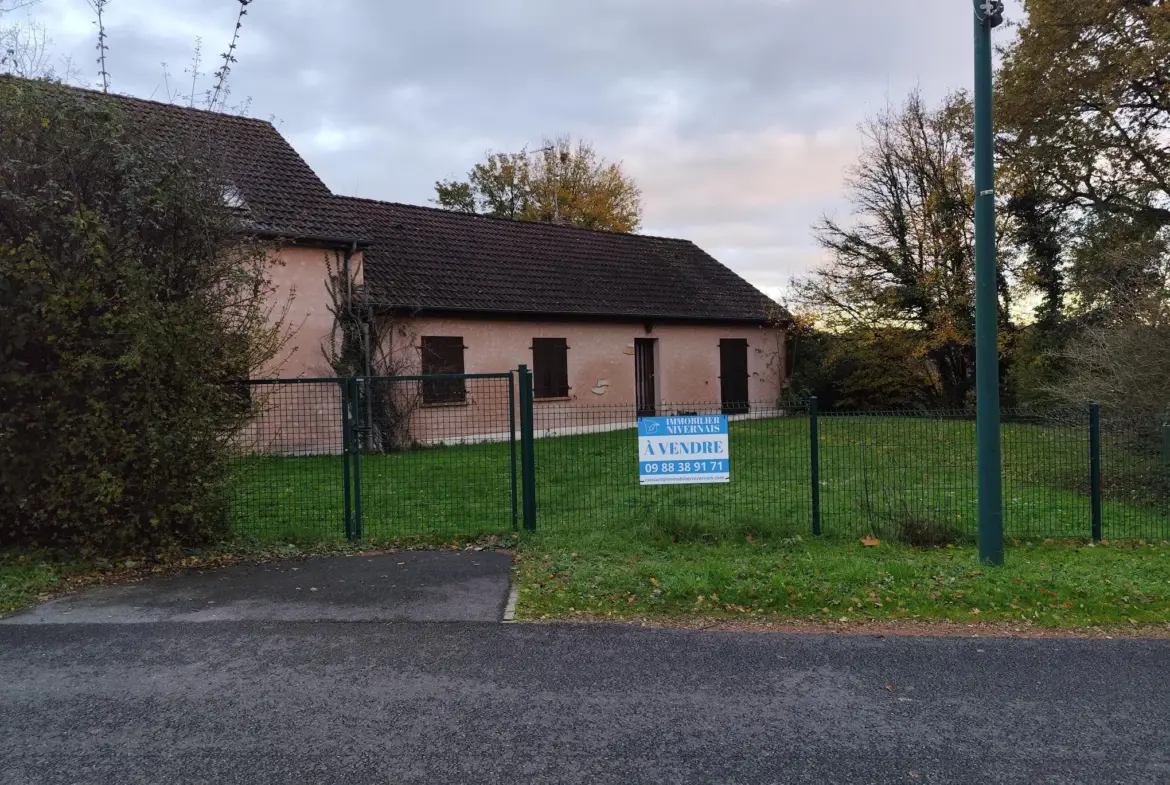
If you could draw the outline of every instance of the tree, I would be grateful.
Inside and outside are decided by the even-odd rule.
[[[10,12],[35,5],[40,0],[0,0],[0,74],[8,73],[27,78],[42,76],[47,70],[49,40],[43,25],[33,21],[28,21],[23,24],[11,21]]]
[[[972,159],[972,107],[965,93],[952,94],[936,109],[928,108],[916,92],[900,108],[886,110],[863,124],[865,141],[859,162],[850,172],[846,183],[854,209],[853,221],[848,225],[826,217],[814,230],[821,246],[832,255],[832,260],[795,284],[797,303],[815,312],[826,329],[839,333],[862,329],[888,340],[868,342],[866,355],[892,341],[899,349],[889,362],[906,362],[906,357],[920,357],[931,364],[938,386],[937,399],[949,406],[965,405],[974,385],[974,197],[970,163]],[[1001,298],[1007,301],[1007,281],[1001,276]],[[904,345],[910,336],[918,343],[913,352]],[[907,372],[919,376],[918,368]]]
[[[1000,121],[1013,142],[1013,165],[1041,178],[1049,191],[1065,204],[1077,204],[1103,212],[1121,212],[1163,224],[1170,223],[1170,142],[1165,135],[1170,126],[1170,5],[1163,0],[1101,0],[1076,4],[1061,0],[1025,0],[1026,18],[1015,44],[1007,50],[999,79],[1001,93],[998,105]]]
[[[1148,249],[1151,238],[1170,227],[1170,4],[1162,0],[1097,0],[1078,4],[1061,0],[1025,0],[1027,15],[1015,43],[1006,50],[999,79],[998,118],[1002,130],[1003,184],[1012,193],[1024,194],[1022,224],[1045,249],[1034,256],[1049,315],[1059,313],[1063,273],[1071,269],[1070,284],[1082,307],[1092,307],[1076,283],[1101,285],[1100,270],[1077,270],[1078,263],[1095,261],[1102,247],[1114,250],[1131,241]],[[1059,249],[1051,246],[1055,228],[1067,239]],[[1143,253],[1121,253],[1120,257],[1136,262]],[[1116,271],[1106,272],[1105,285],[1111,289]]]
[[[399,319],[379,309],[369,299],[351,259],[333,252],[325,257],[327,307],[333,318],[333,325],[329,335],[322,342],[321,351],[332,375],[343,378],[356,377],[394,377],[417,373],[416,336],[410,328],[408,319]],[[407,382],[373,381],[359,387],[360,413],[364,417],[366,451],[396,452],[417,446],[411,428],[415,414],[422,404],[421,385]]]
[[[201,542],[225,530],[225,490],[236,434],[254,411],[238,383],[278,354],[288,337],[268,274],[272,260],[267,248],[243,235],[239,218],[223,200],[224,175],[214,140],[192,131],[188,139],[122,115],[113,100],[46,82],[0,79],[0,290],[0,505],[0,545],[58,548],[84,552],[121,553]]]
[[[620,164],[610,163],[599,157],[592,145],[583,140],[575,143],[567,136],[551,141],[546,139],[538,151],[522,150],[518,153],[488,153],[486,160],[474,166],[464,181],[451,180],[436,182],[436,203],[449,210],[488,215],[505,219],[564,224],[586,228],[630,232],[639,228],[641,217],[641,194],[633,180],[621,170]]]

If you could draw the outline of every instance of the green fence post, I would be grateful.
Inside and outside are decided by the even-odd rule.
[[[510,459],[511,492],[512,526],[514,531],[519,529],[518,512],[519,505],[518,496],[517,465],[516,430],[516,416],[515,411],[517,404],[515,392],[515,376],[509,373],[508,378],[509,443]]]
[[[360,381],[356,379],[349,379],[350,397],[352,409],[352,421],[351,444],[353,451],[353,466],[352,470],[354,503],[353,508],[353,541],[361,540],[362,535],[362,504],[360,459],[361,455],[361,440],[358,425],[361,421],[360,400]]]
[[[344,527],[346,539],[352,541],[354,537],[352,508],[351,479],[350,465],[352,449],[352,441],[349,384],[350,379],[340,379],[338,385],[341,403],[341,422],[343,441],[343,465]]]
[[[999,402],[998,287],[996,255],[995,176],[993,109],[993,53],[991,30],[1003,21],[994,3],[983,0],[974,0],[975,70],[974,110],[975,120],[974,146],[975,158],[975,342],[978,517],[979,531],[979,560],[987,564],[1001,566],[1004,562],[1001,433]]]
[[[533,389],[532,376],[527,366],[523,364],[519,366],[518,375],[520,406],[522,486],[524,528],[529,531],[536,530],[536,499],[534,455],[533,402]]]
[[[819,443],[819,404],[817,396],[810,396],[808,403],[810,446],[811,480],[812,530],[815,537],[821,536],[821,499],[820,476]]]
[[[1102,538],[1102,485],[1100,405],[1094,402],[1089,404],[1090,426],[1090,473],[1091,495],[1091,517],[1092,537],[1095,542],[1100,542]]]

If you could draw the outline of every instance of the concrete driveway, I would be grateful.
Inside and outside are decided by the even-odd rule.
[[[264,603],[292,592],[297,610],[224,600],[218,573],[176,579],[161,593],[175,602],[151,602],[149,585],[114,591],[106,610],[89,598],[26,615],[0,628],[0,783],[677,783],[1164,783],[1170,781],[1170,646],[1168,642],[844,637],[767,633],[719,633],[609,626],[498,624],[506,583],[506,566],[464,552],[450,569],[472,581],[494,575],[481,595],[449,593],[440,580],[431,595],[462,603],[490,620],[467,621],[427,608],[427,590],[406,592],[417,613],[447,620],[418,621],[386,601],[379,611],[358,589],[343,600],[337,571],[280,566]],[[409,567],[399,554],[360,568],[374,590],[399,589],[388,566]],[[442,555],[418,576],[442,577]],[[220,620],[204,607],[209,600],[230,609]],[[352,620],[302,620],[339,613]],[[336,604],[316,597],[336,590]]]

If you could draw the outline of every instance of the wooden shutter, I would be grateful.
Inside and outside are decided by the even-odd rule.
[[[563,338],[534,338],[532,347],[533,356],[534,397],[540,399],[569,397],[569,390],[567,364],[567,340]]]
[[[465,373],[463,338],[457,337],[423,336],[422,341],[422,374],[427,375],[442,375],[461,374]],[[424,381],[422,385],[423,403],[428,404],[465,402],[466,398],[466,387],[463,379],[436,379]]]

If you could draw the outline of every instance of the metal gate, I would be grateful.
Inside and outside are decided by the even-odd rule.
[[[516,383],[513,373],[495,374],[457,374],[360,378],[346,379],[344,484],[346,488],[346,534],[349,539],[370,538],[494,534],[518,528],[519,512]]]

